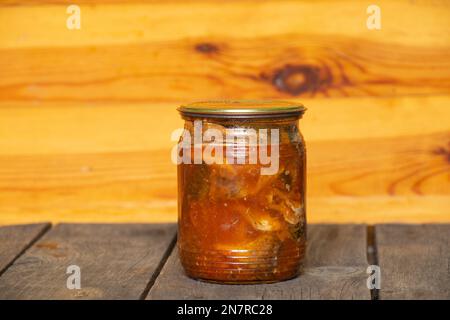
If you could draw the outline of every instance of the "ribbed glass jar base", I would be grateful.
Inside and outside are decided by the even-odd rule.
[[[187,275],[192,278],[205,281],[229,284],[242,284],[271,283],[290,279],[299,275],[302,269],[303,255],[302,249],[285,252],[281,255],[274,255],[269,252],[250,252],[245,250],[227,251],[209,251],[195,252],[183,250],[179,250],[182,265]]]

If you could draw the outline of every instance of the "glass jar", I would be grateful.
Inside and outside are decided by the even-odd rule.
[[[300,104],[281,101],[209,101],[181,106],[178,110],[185,121],[184,130],[173,155],[178,165],[178,246],[180,259],[186,274],[192,278],[221,283],[269,283],[293,278],[299,274],[305,252],[306,234],[305,192],[306,184],[306,152],[304,142],[297,123],[306,109]]]

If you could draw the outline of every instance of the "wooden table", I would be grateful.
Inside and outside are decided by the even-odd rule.
[[[228,285],[210,284],[189,279],[183,273],[178,259],[176,247],[176,226],[171,224],[62,224],[54,226],[47,224],[0,227],[0,299],[410,299],[450,299],[450,225],[309,225],[307,260],[304,274],[295,279],[275,284],[261,285]],[[381,290],[371,290],[367,288],[368,265],[379,265],[381,272]],[[67,268],[72,265],[80,266],[81,276],[81,289],[67,289]]]

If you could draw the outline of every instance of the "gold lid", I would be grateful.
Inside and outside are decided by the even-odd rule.
[[[210,101],[203,101],[182,105],[177,109],[181,114],[183,116],[188,116],[212,118],[225,118],[266,117],[283,117],[296,116],[301,117],[306,109],[301,103],[290,102],[288,101],[266,100],[215,100]]]

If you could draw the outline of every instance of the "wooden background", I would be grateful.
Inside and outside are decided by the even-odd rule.
[[[68,0],[2,0],[0,4],[0,224],[46,221],[160,222],[176,220],[176,167],[170,163],[171,132],[182,124],[175,110],[179,103],[202,99],[227,98],[270,98],[299,100],[309,108],[301,124],[308,148],[308,216],[310,222],[450,222],[450,1],[364,1],[196,0],[192,1],[170,0],[127,1],[123,0],[69,1],[81,7],[81,30],[67,30],[66,25]],[[367,6],[373,3],[381,6],[382,30],[366,29]]]

